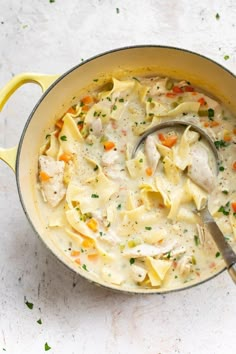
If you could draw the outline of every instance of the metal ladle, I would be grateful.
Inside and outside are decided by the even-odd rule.
[[[201,218],[209,231],[221,254],[225,262],[228,271],[231,277],[236,285],[236,254],[232,248],[225,239],[223,234],[215,221],[209,211],[207,202],[198,212]],[[138,140],[135,145],[132,154],[132,158],[134,158],[137,151],[140,146],[150,134],[165,128],[180,126],[190,126],[193,131],[199,132],[200,136],[204,138],[210,147],[214,155],[216,161],[217,171],[218,175],[219,157],[218,152],[213,142],[207,134],[200,128],[194,124],[188,122],[178,121],[166,121],[166,122],[158,124],[145,131]]]

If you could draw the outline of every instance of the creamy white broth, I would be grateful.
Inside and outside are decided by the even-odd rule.
[[[235,130],[235,118],[218,102],[185,81],[179,82],[166,78],[140,78],[120,80],[114,79],[110,91],[97,89],[85,96],[58,121],[40,150],[39,173],[39,183],[47,208],[45,215],[52,237],[59,248],[79,267],[85,272],[90,272],[99,280],[125,288],[175,288],[184,283],[197,282],[216,272],[222,262],[222,258],[210,236],[203,227],[195,211],[202,198],[209,199],[209,208],[228,241],[234,245],[236,237],[236,221],[235,212],[236,192],[234,163],[236,159]],[[215,143],[219,151],[221,161],[219,176],[215,176],[213,157],[208,145],[191,131],[182,128],[166,129],[153,134],[154,150],[148,153],[147,140],[132,160],[131,153],[139,135],[151,126],[172,119],[194,123],[206,131]],[[194,146],[207,152],[207,164],[214,175],[215,185],[214,189],[208,190],[188,177],[188,171],[193,163],[191,152]],[[187,136],[186,149],[179,149],[184,135]],[[206,169],[199,165],[202,175]],[[192,193],[196,189],[195,202]]]

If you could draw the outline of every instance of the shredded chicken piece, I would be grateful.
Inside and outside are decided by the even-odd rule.
[[[150,256],[154,257],[155,256],[159,256],[169,252],[175,247],[176,243],[175,241],[171,243],[170,243],[165,246],[161,246],[159,247],[150,245],[145,243],[129,249],[126,249],[123,253],[124,256],[127,257],[137,258],[142,257]]]
[[[137,282],[141,282],[145,279],[147,272],[148,271],[143,268],[143,267],[133,264],[131,267],[131,275],[134,281]]]
[[[180,274],[183,275],[188,275],[190,273],[192,266],[192,257],[188,255],[189,256],[185,255],[179,262],[178,265]]]
[[[146,140],[145,143],[145,151],[149,165],[149,167],[151,167],[153,173],[154,173],[156,169],[160,158],[160,154],[158,150],[157,149],[155,139],[150,135],[149,135]]]
[[[215,177],[212,170],[209,165],[208,156],[208,154],[206,150],[200,145],[196,145],[191,148],[192,161],[192,165],[188,167],[188,175],[191,179],[192,181],[205,190],[209,193],[210,192],[214,189],[215,185]]]
[[[50,177],[48,181],[41,182],[40,184],[43,196],[48,203],[53,207],[57,206],[64,197],[66,192],[66,189],[63,182],[64,176],[65,165],[64,161],[55,161],[52,157],[48,156],[41,155],[39,158],[39,164],[40,170],[46,173]]]

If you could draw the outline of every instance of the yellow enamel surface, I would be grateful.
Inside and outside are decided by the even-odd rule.
[[[29,83],[35,83],[41,86],[43,93],[60,75],[49,75],[30,73],[24,73],[17,75],[10,80],[0,91],[0,112],[7,101],[11,96],[18,88],[24,84]],[[0,148],[0,158],[10,166],[15,173],[15,166],[17,150],[17,146],[12,148],[6,149]]]

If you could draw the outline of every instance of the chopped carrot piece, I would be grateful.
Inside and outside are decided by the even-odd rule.
[[[215,127],[220,125],[220,122],[216,121],[211,121],[210,125],[211,127]]]
[[[235,160],[232,166],[232,168],[235,172],[236,170],[236,162]]]
[[[81,263],[80,258],[76,258],[78,259],[75,259],[75,263],[79,264],[77,265],[81,265]]]
[[[210,123],[208,122],[204,122],[204,127],[209,127],[210,125]]]
[[[202,96],[199,100],[198,98],[198,102],[200,103],[200,106],[206,105],[206,102],[204,98]]]
[[[90,107],[88,105],[84,105],[83,107],[82,105],[82,111],[88,111]]]
[[[59,157],[59,161],[64,161],[65,163],[69,162],[72,158],[72,154],[68,153],[64,152],[66,153],[61,154]]]
[[[147,175],[148,176],[152,176],[153,172],[151,167],[147,167],[145,171]]]
[[[46,182],[47,181],[51,178],[46,172],[42,171],[39,173],[39,177],[42,182]]]
[[[54,134],[55,137],[58,138],[61,130],[57,130]]]
[[[94,100],[92,96],[84,96],[86,97],[82,98],[81,102],[85,105],[88,104],[93,103]]]
[[[115,147],[115,143],[111,141],[106,141],[102,144],[104,145],[104,149],[107,151],[108,151],[114,148]]]
[[[184,89],[185,92],[194,92],[194,88],[191,86],[185,86]]]
[[[227,142],[231,141],[232,138],[230,134],[226,133],[226,135],[225,133],[223,139],[226,143]]]
[[[162,141],[162,145],[163,145],[170,148],[176,144],[177,140],[177,136],[173,136],[175,135],[167,137],[166,137],[164,141]]]
[[[233,134],[236,135],[236,128],[233,129]]]
[[[91,261],[96,261],[98,258],[98,254],[96,253],[92,254],[90,254],[86,257]]]
[[[171,98],[172,98],[176,97],[176,93],[168,92],[166,93],[166,97]]]
[[[87,226],[93,231],[96,232],[98,229],[98,225],[97,221],[93,218],[92,218],[87,222]]]
[[[194,96],[198,94],[198,93],[194,91],[193,93],[192,91],[192,95],[194,95]]]
[[[94,241],[92,239],[86,238],[82,241],[82,247],[87,248],[93,247],[94,245]]]
[[[163,140],[164,142],[165,138],[164,134],[160,133],[159,132],[158,137],[162,142]]]
[[[182,88],[177,86],[173,86],[173,88],[172,89],[174,93],[183,93],[184,92]]]
[[[67,112],[65,113],[75,114],[76,112],[75,108],[71,107],[67,110]]]
[[[83,121],[79,121],[77,124],[79,130],[82,130],[84,125],[84,122]]]
[[[232,202],[231,205],[231,206],[233,210],[233,212],[235,212],[236,214],[236,202]]]
[[[75,250],[72,250],[71,252],[71,256],[74,257],[76,257],[80,255],[80,252]]]
[[[56,121],[55,125],[57,128],[62,129],[64,123],[63,119],[60,119]]]

